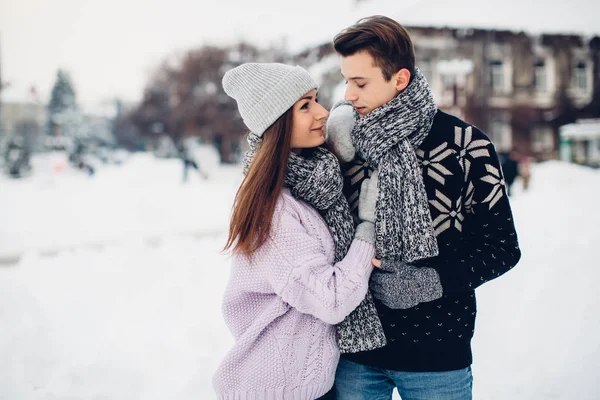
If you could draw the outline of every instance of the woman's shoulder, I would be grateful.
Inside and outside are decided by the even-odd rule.
[[[281,228],[301,227],[305,227],[306,224],[314,225],[315,221],[321,218],[317,211],[307,203],[294,197],[288,188],[284,188],[280,194],[277,203],[273,217],[273,227],[276,231]]]
[[[288,188],[283,188],[279,196],[276,206],[276,213],[284,213],[289,215],[289,216],[298,218],[308,207],[308,205],[300,200],[294,197],[291,192]]]

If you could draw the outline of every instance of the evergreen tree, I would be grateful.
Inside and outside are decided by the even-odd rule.
[[[74,137],[83,135],[83,117],[78,108],[76,101],[76,94],[70,78],[67,72],[59,69],[57,73],[57,78],[52,90],[50,101],[48,105],[48,117],[46,130],[46,134],[53,135],[56,133],[62,136]]]

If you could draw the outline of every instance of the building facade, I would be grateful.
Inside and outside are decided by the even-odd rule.
[[[560,126],[585,118],[600,118],[600,39],[573,35],[531,35],[521,32],[475,29],[464,29],[429,27],[408,27],[415,47],[416,64],[428,79],[438,107],[478,126],[492,138],[499,152],[514,150],[540,160],[558,158]],[[322,86],[320,92],[330,103],[338,99],[332,96],[341,93],[332,88],[340,84],[339,63],[330,61],[335,55],[330,42],[298,54],[297,61],[308,67],[322,59],[323,66],[332,65],[328,68],[320,67]]]

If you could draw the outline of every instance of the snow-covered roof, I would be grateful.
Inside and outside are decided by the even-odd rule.
[[[0,92],[0,100],[4,103],[16,103],[23,104],[36,103],[40,102],[39,95],[34,87],[17,84],[11,82],[4,87]]]
[[[331,12],[323,12],[311,29],[293,40],[289,44],[304,48],[329,41],[341,30],[361,18],[377,14],[389,16],[406,26],[441,27],[521,31],[533,34],[574,34],[588,36],[600,35],[600,2],[596,0],[551,1],[531,0],[527,1],[517,0],[509,0],[493,3],[477,0],[455,0],[451,2],[440,0],[365,0],[352,7],[339,7]]]
[[[559,128],[560,136],[567,139],[579,140],[583,140],[600,139],[600,119],[589,119],[587,120],[580,120],[575,123],[564,125]]]

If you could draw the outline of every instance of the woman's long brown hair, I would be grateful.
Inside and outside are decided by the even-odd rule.
[[[290,151],[293,116],[293,109],[291,108],[264,132],[262,142],[253,159],[249,169],[235,197],[229,231],[229,235],[224,251],[231,250],[235,253],[239,253],[249,256],[267,240],[271,227],[271,223],[276,204],[283,185]]]

